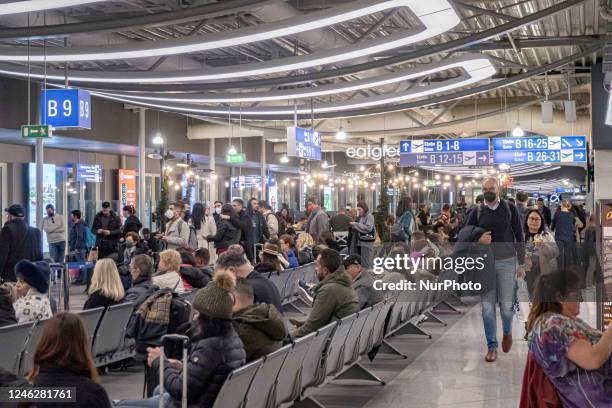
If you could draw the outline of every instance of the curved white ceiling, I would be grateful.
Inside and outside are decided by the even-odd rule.
[[[306,69],[322,65],[333,64],[382,52],[422,41],[441,34],[451,29],[459,23],[459,18],[447,0],[392,0],[381,4],[401,1],[408,5],[421,22],[424,27],[373,40],[364,41],[360,43],[309,54],[261,62],[224,67],[206,68],[204,72],[200,70],[161,72],[68,72],[68,79],[72,82],[111,83],[172,83],[234,79],[248,76],[274,74],[292,70]],[[0,73],[27,77],[27,70],[9,67],[5,65],[0,69]],[[64,81],[64,72],[60,70],[48,70],[45,76],[49,80]],[[32,69],[29,74],[35,78],[44,78],[46,73],[41,69]],[[0,55],[0,60],[16,60],[6,55]],[[155,42],[146,42],[150,47]],[[27,61],[27,54],[25,59],[19,61]]]
[[[234,107],[229,108],[232,112],[247,116],[271,116],[333,112],[340,112],[368,107],[390,104],[423,97],[470,85],[492,76],[496,71],[488,58],[480,56],[475,58],[454,62],[464,70],[463,74],[457,77],[421,87],[417,87],[401,92],[334,103],[320,104],[312,108],[308,104],[295,107],[250,107],[246,108]],[[191,104],[181,104],[149,102],[135,99],[125,96],[117,96],[103,92],[90,92],[94,95],[113,100],[167,110],[203,115],[227,115],[229,109],[215,106],[206,106]]]
[[[27,1],[19,1],[0,4],[0,16],[7,15],[30,12],[35,12],[60,8],[76,6],[92,3],[106,1],[108,0],[31,0]]]

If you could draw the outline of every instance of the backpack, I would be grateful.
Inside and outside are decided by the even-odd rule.
[[[278,231],[277,235],[280,237],[281,235],[285,234],[286,230],[286,224],[284,220],[284,219],[277,214],[273,213],[268,213],[266,216],[266,222],[268,222],[268,216],[273,215],[277,220],[278,227]]]
[[[507,201],[502,199],[501,201],[500,199],[500,205],[504,205],[506,211],[510,216],[510,225],[512,228],[512,219],[514,216],[514,214],[511,209],[510,206]],[[477,212],[476,216],[477,220],[477,225],[480,226],[480,221],[482,213],[482,206],[485,204],[479,204],[476,208],[476,212]],[[519,216],[520,218],[520,213]]]
[[[96,236],[89,227],[86,227],[86,245],[87,249],[91,249],[96,247],[97,238]]]
[[[195,250],[199,249],[198,248],[197,232],[195,228],[192,224],[188,224],[189,230],[188,246]],[[179,235],[182,235],[182,226],[184,222],[184,221],[178,224],[178,231]]]

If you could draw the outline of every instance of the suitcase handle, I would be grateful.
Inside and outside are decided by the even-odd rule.
[[[160,349],[160,393],[159,408],[164,408],[164,400],[163,396],[164,392],[164,360],[165,356],[164,349],[164,344],[169,340],[179,341],[182,342],[182,362],[183,366],[182,375],[181,408],[187,408],[187,364],[190,340],[188,336],[177,334],[168,334],[163,336],[162,335]]]

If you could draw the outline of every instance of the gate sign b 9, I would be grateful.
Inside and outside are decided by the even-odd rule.
[[[50,89],[40,91],[41,109],[41,122],[52,126],[56,128],[76,128],[91,129],[91,97],[88,91],[76,89]]]

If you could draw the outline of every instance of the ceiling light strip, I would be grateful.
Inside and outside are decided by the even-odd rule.
[[[51,0],[53,1],[45,0],[30,0],[28,1],[22,1],[0,4],[0,16],[31,12],[37,12],[42,11],[83,5],[91,3],[98,3],[107,1],[109,0]]]
[[[459,23],[460,19],[447,0],[430,0],[426,2],[419,0],[392,0],[381,4],[402,2],[409,7],[420,20],[424,28],[413,29],[397,34],[344,47],[326,50],[309,54],[256,63],[206,69],[205,73],[200,70],[163,72],[81,73],[68,72],[68,79],[72,82],[111,83],[172,83],[234,79],[248,76],[272,74],[336,63],[371,55],[423,41],[441,34],[451,29]],[[0,50],[0,60],[26,62],[29,56],[24,51]],[[175,54],[177,49],[151,49],[141,50],[146,53],[153,50],[152,56]],[[88,54],[79,56],[77,60],[93,60],[108,59],[109,54]],[[47,72],[47,80],[64,80],[64,72],[57,70]],[[54,61],[54,57],[49,54],[55,50],[47,48],[46,62]],[[138,51],[130,51],[126,57],[146,56]],[[32,76],[45,76],[41,69],[32,71]],[[68,55],[61,55],[55,61],[69,61]],[[14,75],[16,70],[1,69],[0,73],[10,73]],[[207,43],[203,42],[194,45],[203,48]],[[31,54],[30,61],[37,61],[35,54]],[[151,47],[158,41],[143,43]],[[38,54],[38,61],[43,61],[46,57]],[[254,37],[250,35],[246,42],[252,42]],[[123,58],[113,54],[112,59]],[[144,45],[139,43],[139,48]],[[225,46],[230,43],[224,42]]]
[[[480,57],[474,59],[462,61],[461,67],[465,72],[461,76],[420,88],[415,88],[402,92],[352,100],[338,103],[320,104],[312,109],[310,105],[294,107],[263,107],[243,108],[235,107],[236,110],[240,109],[242,116],[248,116],[285,115],[333,112],[343,112],[366,107],[385,105],[428,96],[462,87],[464,87],[491,77],[496,71],[488,58]],[[92,95],[96,95],[104,98],[126,103],[138,104],[160,109],[202,115],[227,115],[227,107],[206,106],[149,102],[138,100],[125,96],[115,96],[102,92],[96,92],[92,91]]]

